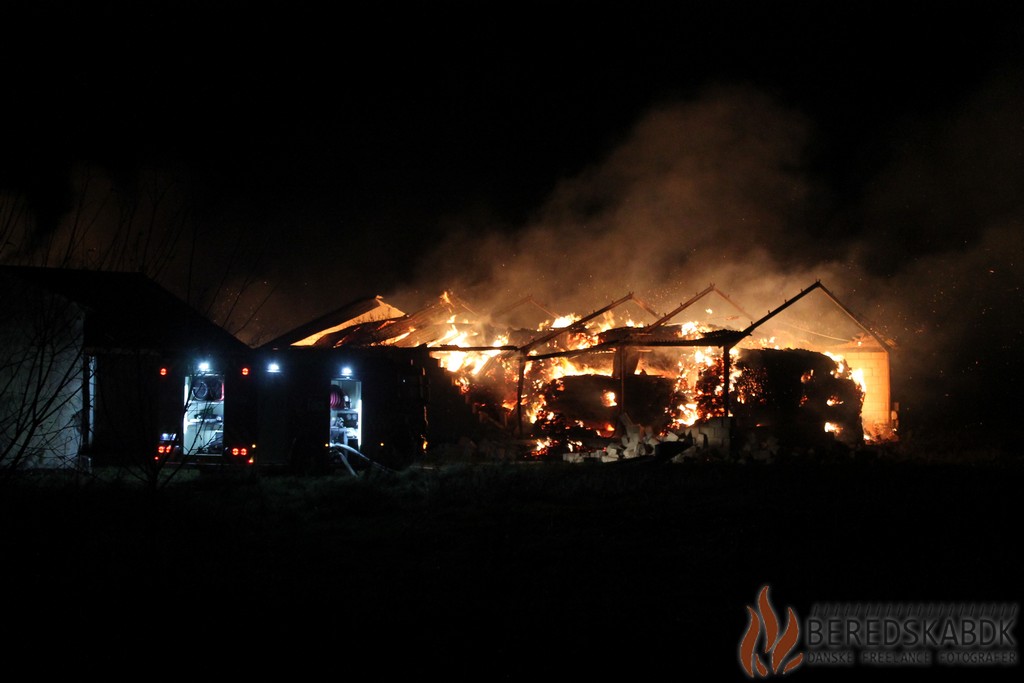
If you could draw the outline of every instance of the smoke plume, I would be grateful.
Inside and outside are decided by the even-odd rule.
[[[1020,80],[1008,75],[994,80],[940,118],[909,120],[886,133],[889,155],[854,195],[838,202],[813,167],[814,122],[756,89],[739,86],[713,88],[697,100],[660,105],[638,120],[621,145],[596,164],[573,177],[563,178],[529,223],[518,230],[500,230],[453,219],[455,230],[422,260],[421,277],[410,290],[393,294],[400,301],[449,288],[484,311],[496,310],[529,294],[555,312],[585,315],[631,292],[665,312],[712,283],[758,317],[819,280],[894,345],[894,398],[939,421],[983,400],[987,408],[966,421],[987,428],[1003,414],[983,399],[991,381],[1022,364],[1009,352],[1021,342],[1021,230],[1022,142]]]

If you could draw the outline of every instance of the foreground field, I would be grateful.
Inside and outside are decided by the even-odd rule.
[[[4,656],[44,663],[53,670],[220,675],[266,674],[347,676],[360,669],[388,677],[434,675],[457,680],[534,680],[541,678],[680,680],[696,672],[722,680],[742,678],[736,651],[759,587],[769,583],[776,606],[805,610],[814,602],[1022,602],[1024,587],[1013,549],[1019,544],[1024,470],[1014,458],[966,464],[867,461],[811,464],[456,465],[355,479],[344,476],[227,480],[205,476],[179,481],[155,496],[122,483],[22,484],[4,492],[3,509]],[[969,672],[983,680],[1009,672],[987,668]],[[914,671],[928,681],[952,672]],[[800,669],[808,680],[826,672]]]

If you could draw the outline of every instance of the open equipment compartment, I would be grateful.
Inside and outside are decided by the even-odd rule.
[[[183,436],[182,445],[185,456],[202,455],[222,455],[224,448],[225,383],[223,374],[201,369],[196,373],[186,376],[184,391],[185,409],[182,432]]]
[[[349,375],[332,379],[330,392],[329,431],[329,447],[347,446],[358,451],[362,442],[362,383]]]

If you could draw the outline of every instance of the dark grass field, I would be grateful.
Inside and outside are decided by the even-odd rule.
[[[1023,468],[1018,458],[1005,456],[967,461],[879,460],[761,464],[452,465],[356,479],[343,475],[235,480],[209,476],[183,478],[155,495],[122,482],[20,483],[3,490],[3,662],[35,662],[54,674],[183,675],[344,678],[355,675],[406,679],[433,675],[448,680],[626,679],[643,681],[742,680],[737,649],[760,586],[769,584],[775,608],[805,614],[817,602],[1022,602],[1024,587],[1016,557],[1021,540]],[[893,677],[928,680],[1018,678],[1021,667],[827,668],[804,666],[787,677],[825,680]]]

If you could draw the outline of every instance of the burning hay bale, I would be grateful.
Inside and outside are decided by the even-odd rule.
[[[559,378],[547,383],[543,393],[545,409],[563,416],[572,423],[597,433],[609,433],[614,431],[621,415],[628,415],[630,419],[658,433],[668,425],[669,417],[666,409],[671,403],[675,383],[669,378],[646,375],[629,375],[622,379],[599,375],[578,375]]]
[[[674,382],[668,378],[640,374],[619,378],[601,375],[579,375],[562,377],[547,383],[543,394],[544,416],[534,424],[534,435],[540,438],[539,455],[572,460],[594,460],[608,462],[645,457],[657,457],[667,460],[686,449],[681,442],[678,448],[664,448],[663,442],[684,441],[668,429],[670,418],[667,409],[674,397]]]
[[[827,444],[831,438],[852,446],[863,442],[861,416],[864,394],[844,362],[832,358],[825,354],[799,349],[742,349],[734,362],[735,375],[731,380],[730,407],[738,430],[758,430],[771,432],[785,448]],[[698,382],[698,410],[703,416],[721,415],[723,411],[721,385],[722,365],[720,361],[703,371]]]

